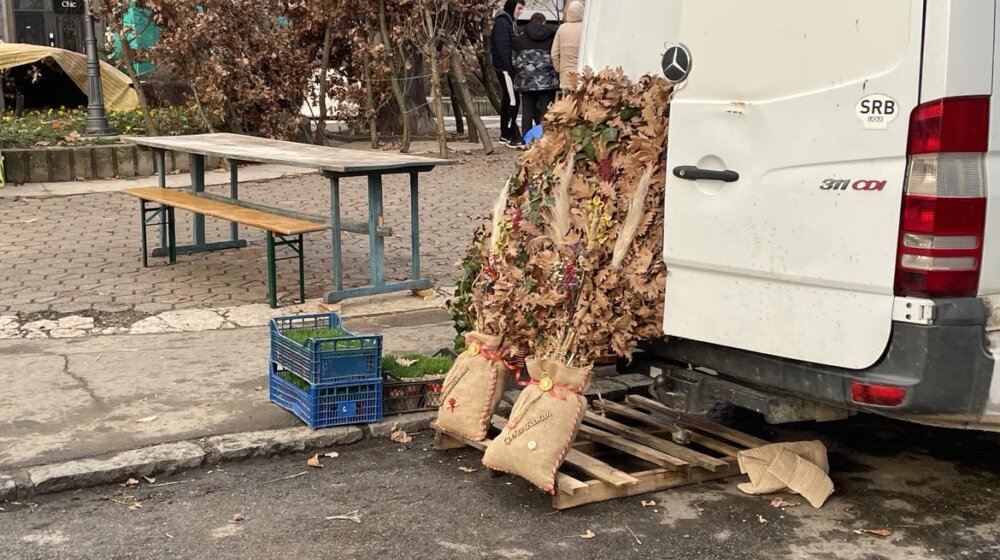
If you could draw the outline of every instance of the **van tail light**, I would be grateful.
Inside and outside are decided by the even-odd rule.
[[[986,210],[986,187],[984,156],[988,148],[989,96],[976,96],[941,99],[920,105],[911,113],[908,144],[908,159],[897,258],[895,289],[896,295],[934,298],[975,296],[978,291]]]
[[[895,407],[902,404],[906,395],[906,389],[901,387],[869,384],[858,382],[851,382],[851,395],[852,401],[856,403],[880,406]]]

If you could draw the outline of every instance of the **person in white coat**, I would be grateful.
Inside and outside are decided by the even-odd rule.
[[[553,63],[560,76],[560,87],[564,90],[574,89],[576,85],[576,76],[584,10],[584,4],[577,0],[573,0],[566,6],[565,21],[558,29],[554,38],[551,53]]]

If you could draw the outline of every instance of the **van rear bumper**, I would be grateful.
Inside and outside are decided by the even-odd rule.
[[[690,340],[676,339],[648,342],[642,348],[657,358],[672,362],[711,369],[728,379],[767,390],[774,390],[832,405],[904,418],[915,421],[942,422],[974,421],[984,414],[993,374],[993,357],[986,345],[987,308],[978,298],[935,300],[935,319],[931,325],[894,322],[887,349],[877,363],[865,370],[852,370],[798,361]],[[857,404],[851,400],[851,383],[855,381],[906,388],[906,396],[900,406],[888,407]]]

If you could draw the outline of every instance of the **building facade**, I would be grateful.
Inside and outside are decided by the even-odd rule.
[[[3,18],[2,39],[6,42],[24,43],[51,46],[79,52],[84,52],[84,20],[85,0],[0,0],[0,14]]]

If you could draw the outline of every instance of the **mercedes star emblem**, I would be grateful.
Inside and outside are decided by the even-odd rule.
[[[677,83],[685,80],[691,69],[691,57],[687,48],[682,45],[678,44],[667,49],[663,55],[661,61],[662,72],[667,80],[673,83]]]

